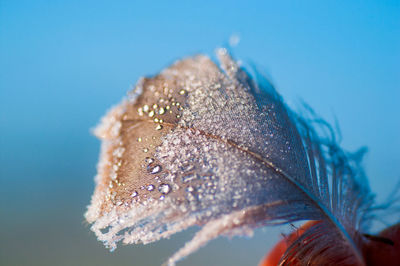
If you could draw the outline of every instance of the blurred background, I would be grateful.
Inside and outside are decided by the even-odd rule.
[[[89,133],[109,107],[117,103],[141,76],[154,74],[179,58],[197,53],[206,53],[212,56],[216,48],[240,37],[240,43],[231,50],[239,60],[255,62],[272,80],[289,105],[296,106],[303,100],[312,106],[317,113],[331,122],[338,121],[342,132],[342,146],[351,151],[365,145],[370,149],[364,163],[371,187],[378,200],[384,200],[400,178],[400,1],[217,1],[178,2],[174,1],[39,1],[0,0],[0,265],[158,265],[191,238],[195,230],[178,234],[171,239],[144,246],[121,246],[112,254],[98,242],[82,217],[92,195],[100,142]],[[179,265],[255,265],[276,241],[284,228],[269,228],[257,230],[254,238],[219,238],[185,260]]]

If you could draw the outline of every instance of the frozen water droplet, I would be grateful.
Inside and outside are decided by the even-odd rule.
[[[152,164],[155,160],[153,158],[147,157],[146,156],[145,161],[147,164]]]
[[[112,180],[116,180],[117,179],[117,175],[114,171],[113,173],[111,173],[110,177]]]
[[[171,190],[171,188],[169,184],[161,184],[158,189],[159,189],[160,193],[164,194],[168,194]]]
[[[153,186],[155,185],[149,185],[147,188],[148,191],[153,191],[155,187]]]
[[[182,181],[183,183],[187,183],[193,180],[197,179],[197,175],[193,173],[189,173],[191,174],[187,174],[183,176],[182,177]]]
[[[195,169],[194,165],[188,164],[185,165],[181,167],[182,171],[187,172],[193,171]]]

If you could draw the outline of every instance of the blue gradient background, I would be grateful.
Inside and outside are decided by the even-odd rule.
[[[382,201],[400,177],[400,64],[400,1],[218,1],[198,1],[190,3],[171,1],[158,2],[112,1],[14,1],[0,0],[0,265],[158,265],[193,235],[193,230],[147,246],[124,246],[110,254],[95,238],[82,218],[94,187],[93,179],[100,145],[89,131],[111,105],[116,104],[140,76],[154,74],[178,58],[200,52],[212,55],[215,47],[226,44],[232,33],[240,34],[241,42],[233,51],[237,59],[254,61],[269,75],[289,105],[296,107],[302,98],[331,123],[336,117],[341,127],[344,148],[352,150],[364,145],[369,147],[365,165],[372,189]],[[275,229],[256,230],[256,236],[251,239],[235,238],[231,240],[220,238],[182,262],[181,265],[255,265],[278,237],[279,231]]]

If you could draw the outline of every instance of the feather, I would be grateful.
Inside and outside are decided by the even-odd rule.
[[[94,132],[103,141],[96,179],[97,186],[85,216],[99,240],[112,249],[116,248],[116,242],[131,244],[153,242],[198,224],[203,228],[180,250],[168,260],[167,264],[172,265],[218,236],[251,235],[253,229],[260,226],[293,222],[303,220],[321,220],[293,244],[282,259],[281,264],[285,265],[297,260],[304,264],[365,265],[360,249],[362,238],[360,232],[367,226],[364,218],[371,203],[371,195],[356,159],[343,152],[336,143],[333,136],[321,135],[320,131],[330,131],[329,126],[310,113],[310,118],[303,118],[289,109],[272,86],[256,73],[255,80],[232,59],[225,49],[219,49],[217,53],[222,68],[215,65],[208,57],[201,55],[178,61],[154,77],[141,79],[134,90],[120,104],[109,111]]]

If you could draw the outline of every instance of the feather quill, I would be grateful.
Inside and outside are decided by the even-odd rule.
[[[102,141],[102,148],[96,181],[97,186],[86,215],[87,222],[93,223],[91,228],[105,245],[114,250],[118,241],[126,243],[150,243],[195,225],[201,225],[202,229],[181,249],[168,260],[167,264],[172,265],[219,235],[250,235],[254,228],[271,224],[288,223],[303,220],[321,220],[307,231],[289,248],[281,262],[282,266],[298,261],[305,265],[365,265],[361,251],[362,238],[361,233],[367,225],[365,217],[370,206],[372,198],[357,159],[343,152],[331,136],[320,134],[320,130],[330,130],[329,126],[314,116],[303,118],[289,109],[275,90],[262,76],[256,74],[254,79],[232,59],[225,49],[219,49],[217,54],[221,64],[221,69],[207,57],[202,55],[178,61],[155,77],[142,79],[128,98],[108,113],[94,132]]]

